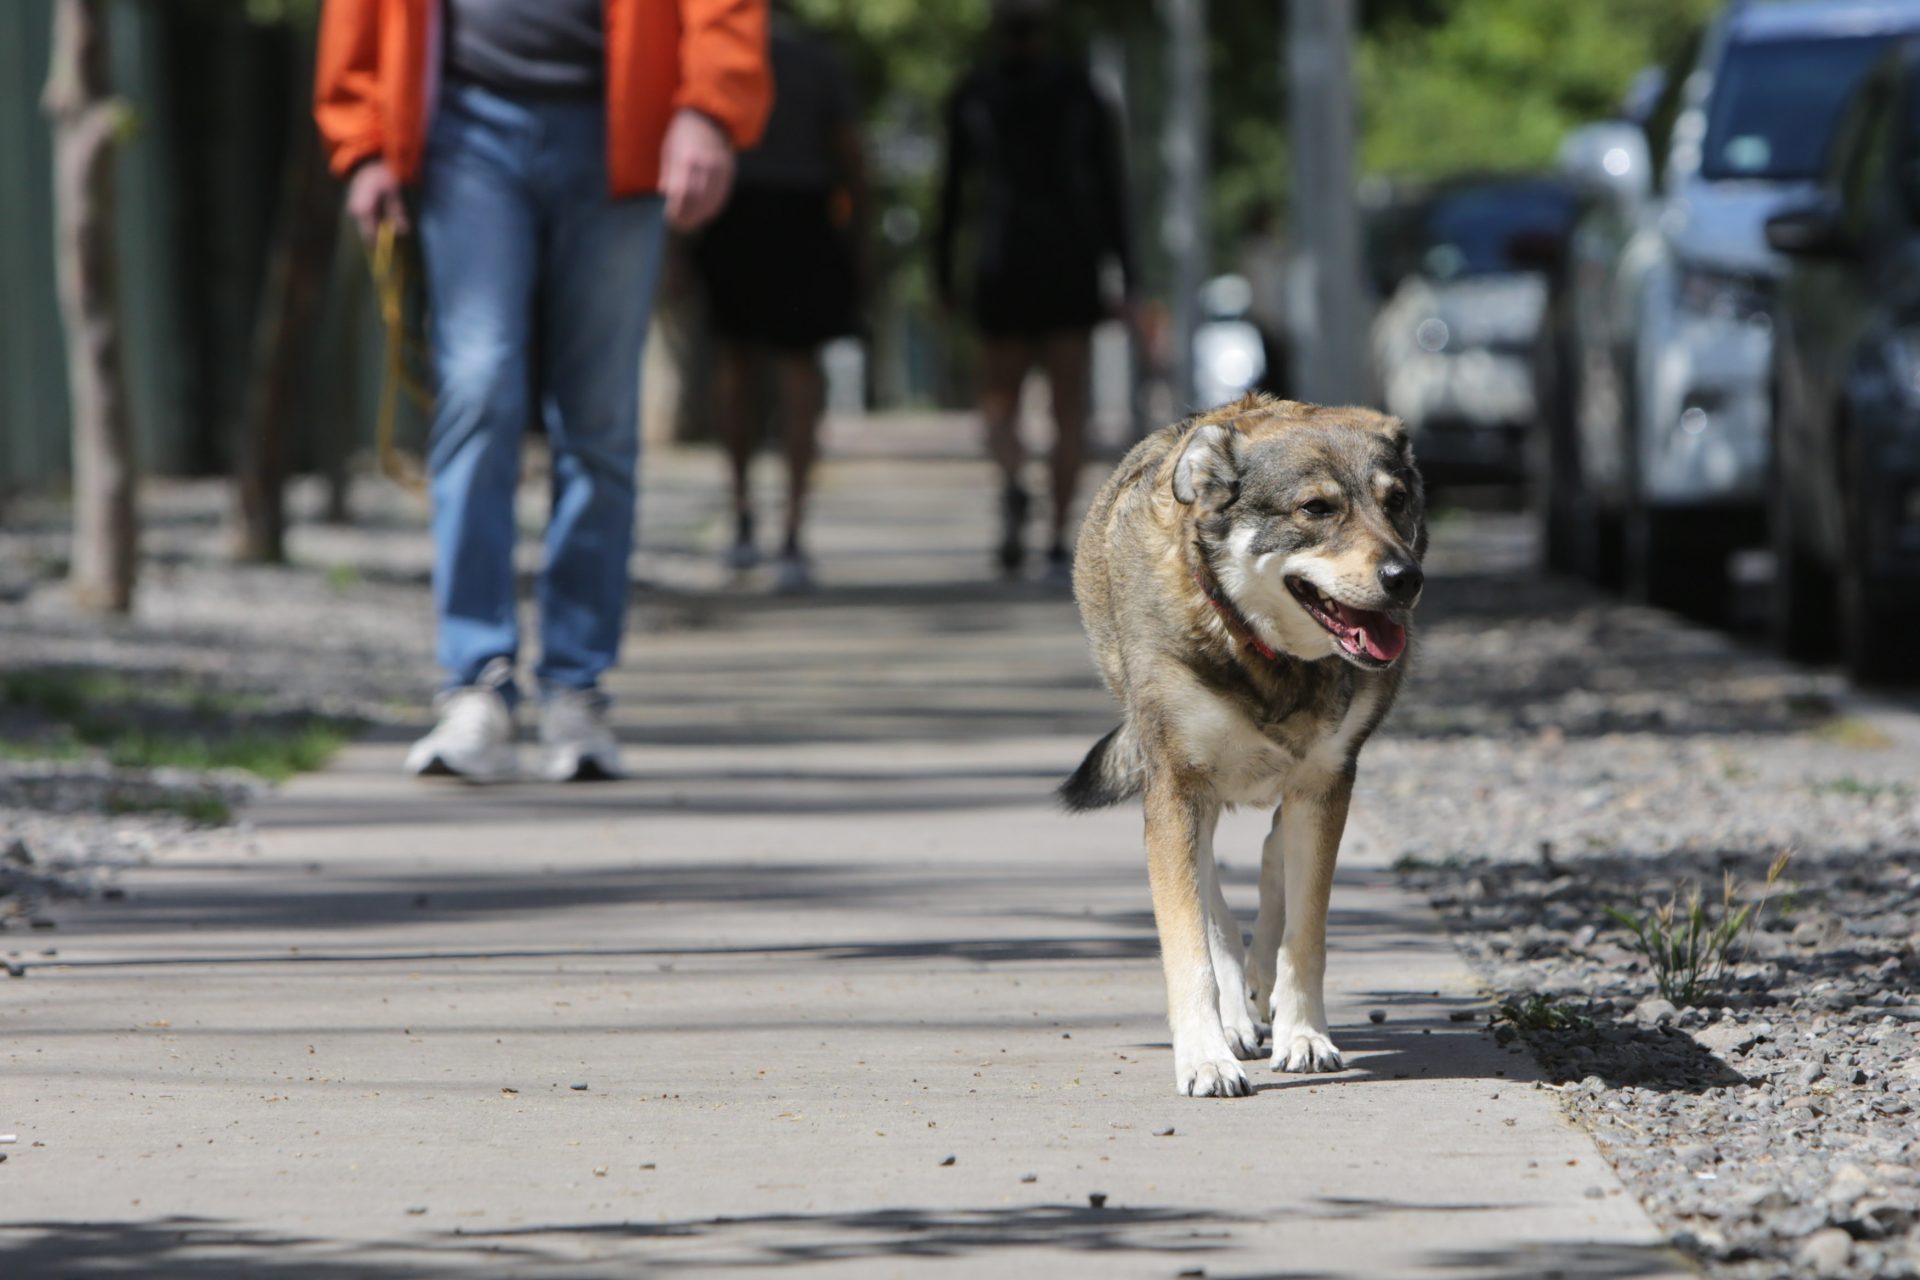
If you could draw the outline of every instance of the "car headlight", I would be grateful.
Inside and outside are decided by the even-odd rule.
[[[1685,267],[1680,271],[1676,298],[1683,309],[1699,317],[1764,324],[1771,321],[1772,283],[1762,278],[1699,267]]]

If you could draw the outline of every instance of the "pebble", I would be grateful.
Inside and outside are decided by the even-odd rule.
[[[1652,1025],[1674,1021],[1678,1016],[1678,1011],[1671,1001],[1656,996],[1642,1001],[1634,1007],[1632,1015],[1635,1021],[1647,1025]]]
[[[1830,1227],[1815,1231],[1804,1240],[1794,1254],[1795,1265],[1811,1270],[1818,1277],[1838,1276],[1846,1266],[1853,1250],[1853,1240],[1845,1230]]]
[[[1387,1018],[1387,1014],[1386,1010],[1379,1008],[1369,1009],[1368,1016],[1370,1022],[1377,1024],[1381,1024],[1385,1022]]]

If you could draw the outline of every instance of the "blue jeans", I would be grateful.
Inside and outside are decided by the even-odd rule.
[[[532,413],[539,412],[552,453],[551,507],[537,592],[542,651],[535,672],[542,688],[591,689],[616,660],[627,608],[636,505],[640,363],[663,251],[663,211],[658,197],[617,200],[608,197],[604,106],[598,102],[512,100],[468,85],[449,85],[438,101],[417,204],[438,394],[428,444],[439,661],[450,687],[474,683],[492,659],[516,659],[518,647],[514,503],[523,437]]]

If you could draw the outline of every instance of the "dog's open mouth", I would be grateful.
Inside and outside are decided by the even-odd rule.
[[[1406,649],[1407,634],[1404,622],[1384,611],[1360,609],[1335,600],[1301,577],[1289,576],[1286,585],[1311,616],[1327,630],[1351,659],[1365,666],[1387,666],[1399,658]]]

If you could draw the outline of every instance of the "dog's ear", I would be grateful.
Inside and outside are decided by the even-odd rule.
[[[1204,495],[1231,494],[1237,483],[1237,469],[1234,448],[1235,429],[1230,425],[1215,422],[1200,426],[1190,436],[1175,466],[1172,479],[1172,492],[1177,501],[1185,505],[1194,505]]]

